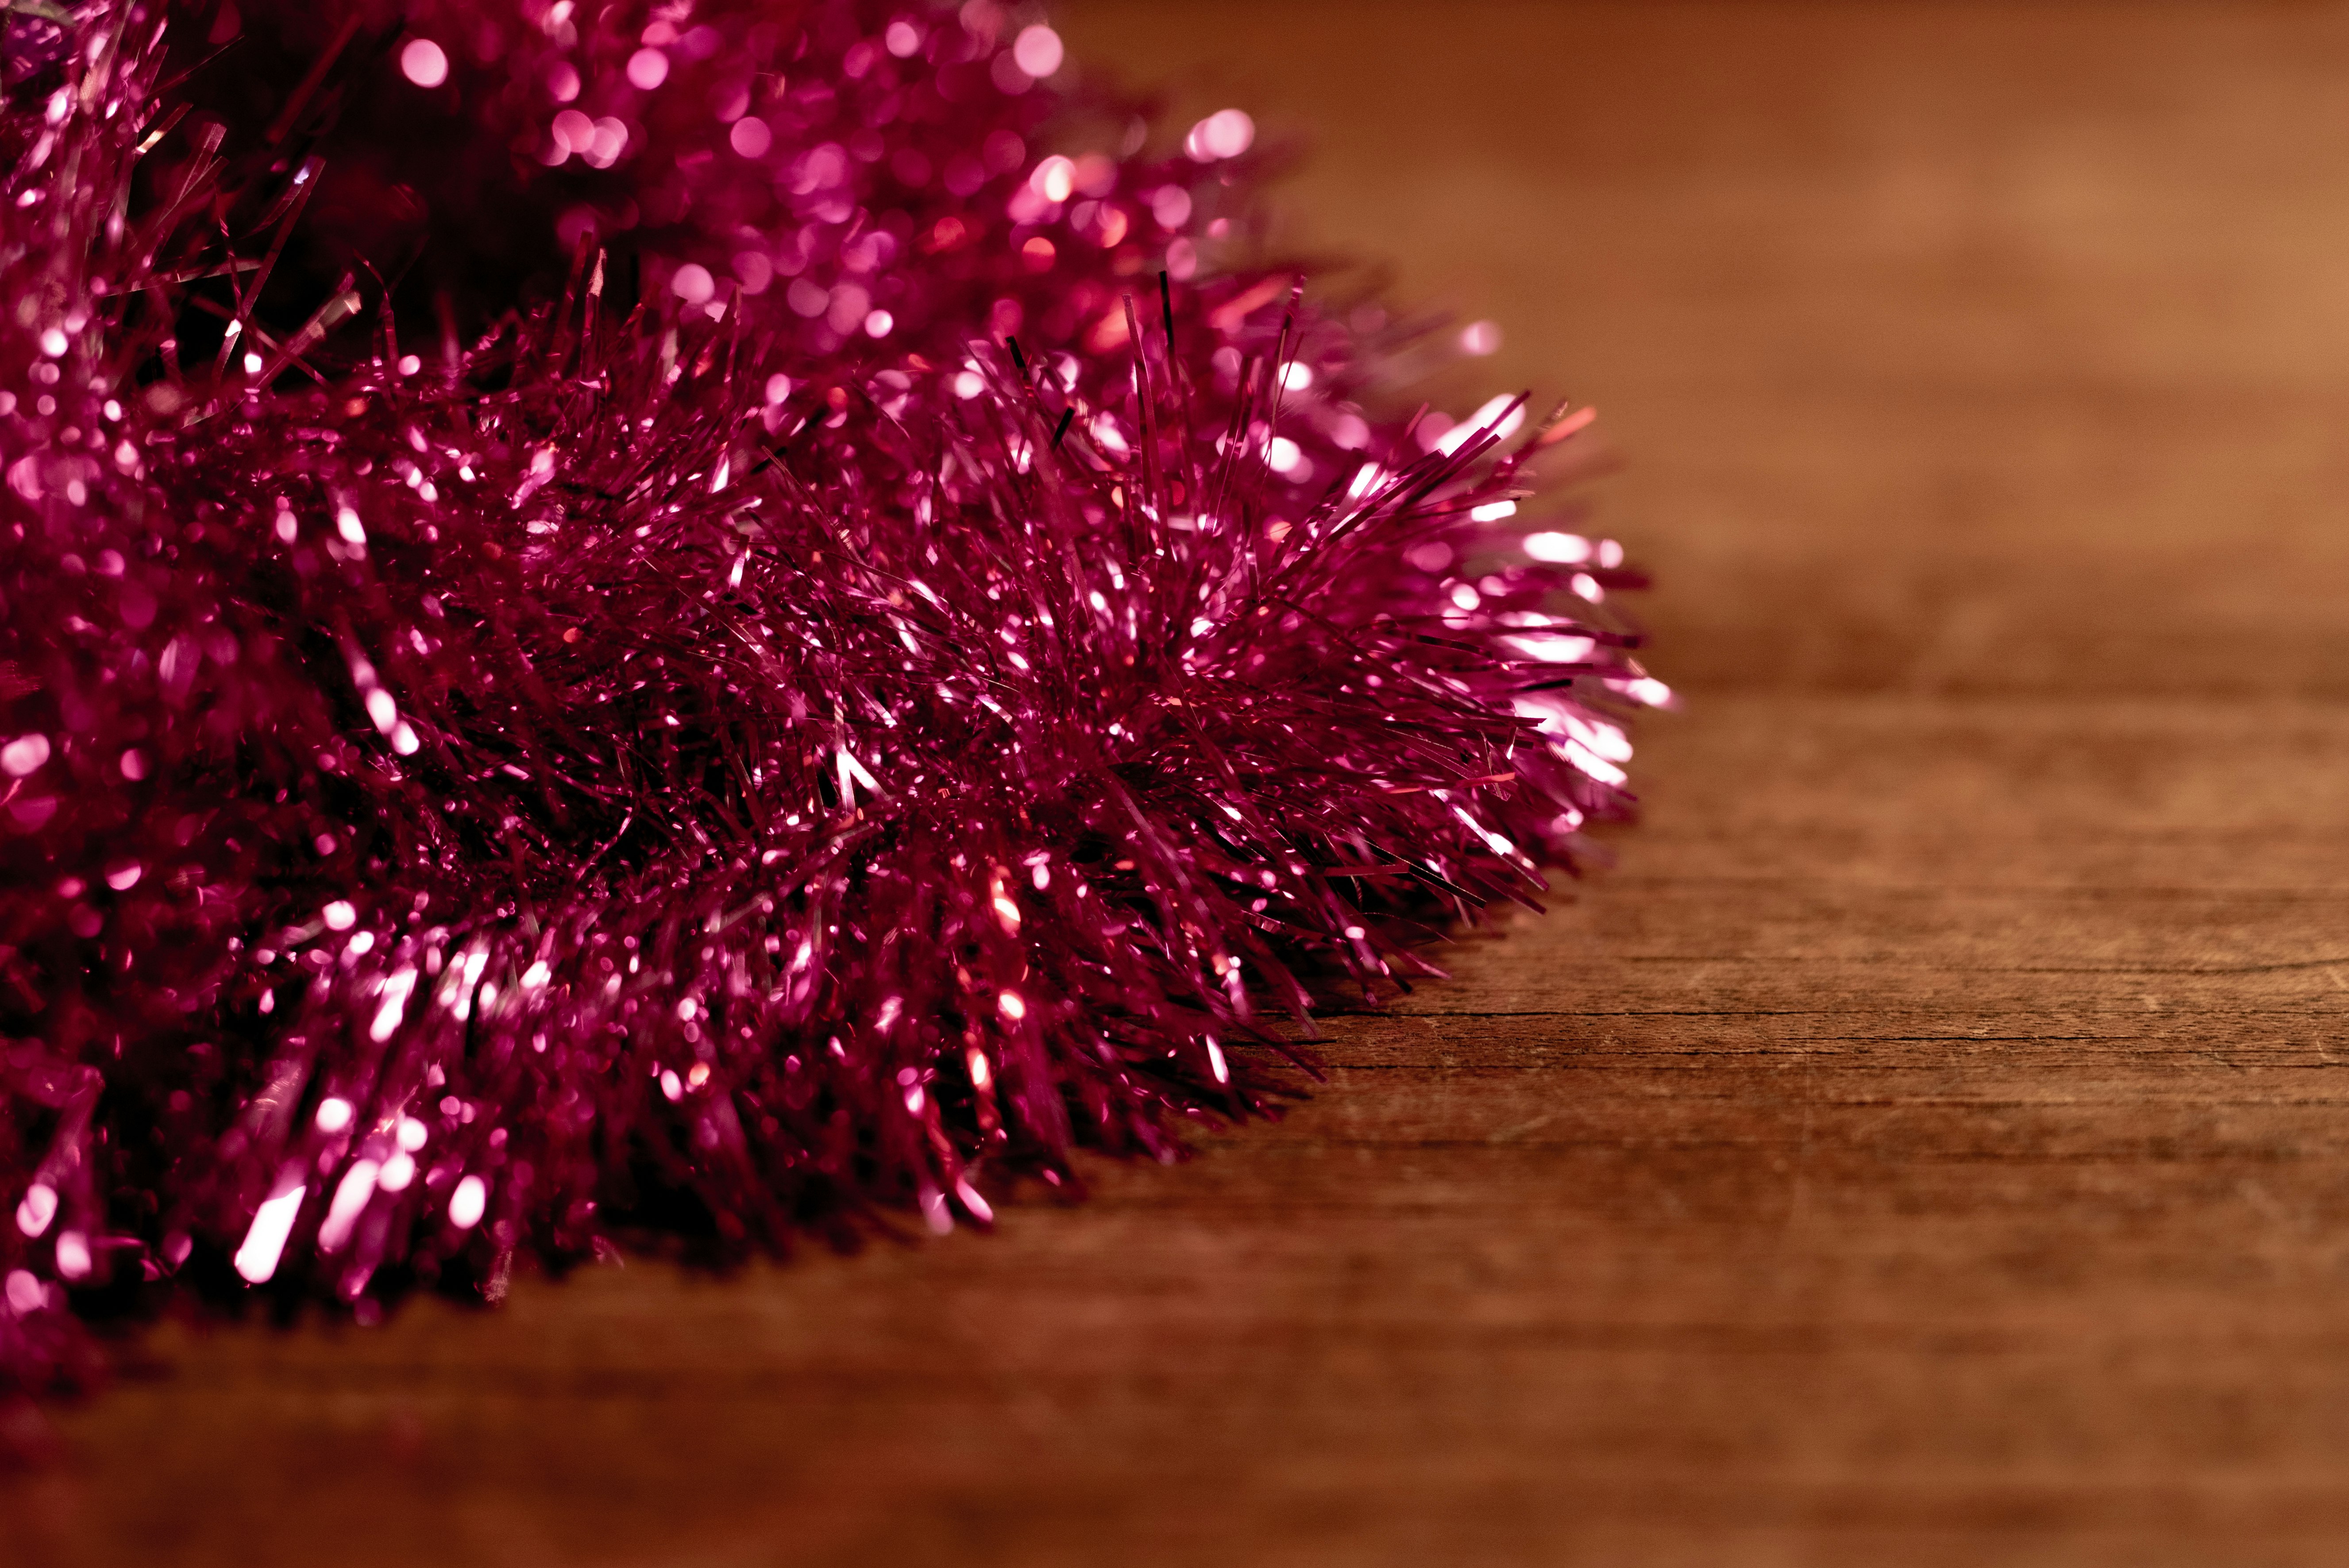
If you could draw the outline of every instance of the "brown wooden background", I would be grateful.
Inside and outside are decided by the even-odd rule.
[[[61,1465],[0,1488],[0,1557],[17,1563],[395,1564],[2313,1563],[2349,1561],[2349,10],[2339,5],[1154,5],[1068,6],[1074,51],[1319,136],[1291,197],[1303,238],[1398,262],[1400,293],[1500,317],[1510,336],[1489,377],[1594,398],[1633,467],[1607,490],[1608,516],[1661,573],[1656,665],[1693,699],[1642,743],[1651,819],[1572,908],[1462,947],[1459,981],[1339,1033],[1332,1085],[1288,1122],[1218,1140],[1183,1168],[1106,1170],[1089,1207],[1017,1209],[998,1235],[703,1281],[648,1264],[518,1291],[501,1315],[415,1309],[381,1329],[161,1337],[162,1375],[60,1418]]]

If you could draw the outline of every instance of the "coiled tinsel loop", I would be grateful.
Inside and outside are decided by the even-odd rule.
[[[1423,938],[1495,899],[1536,897],[1586,822],[1623,813],[1629,712],[1665,701],[1609,595],[1640,584],[1614,543],[1517,516],[1537,458],[1571,467],[1590,414],[1500,397],[1464,420],[1399,409],[1393,387],[1446,340],[1256,261],[1253,127],[1226,110],[1160,151],[1142,108],[1080,83],[1049,25],[992,7],[740,0],[18,0],[7,10],[0,188],[0,1391],[70,1383],[87,1364],[78,1318],[208,1296],[338,1301],[365,1317],[418,1284],[498,1294],[518,1253],[562,1265],[624,1236],[667,1235],[720,1260],[903,1210],[944,1231],[1023,1174],[1065,1182],[1074,1147],[1173,1158],[1183,1128],[1266,1111],[1288,1090],[1316,1002],[1426,975]]]

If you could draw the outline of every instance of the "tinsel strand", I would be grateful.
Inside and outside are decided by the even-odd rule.
[[[1185,1129],[1264,1113],[1293,1088],[1316,1006],[1429,975],[1426,939],[1499,898],[1535,902],[1588,821],[1624,814],[1629,713],[1667,700],[1609,596],[1640,583],[1613,542],[1518,518],[1537,458],[1572,469],[1590,412],[1499,397],[1464,420],[1378,414],[1433,349],[1368,302],[1317,306],[1290,270],[1247,264],[1253,129],[1229,110],[1154,155],[1138,106],[1075,84],[1050,28],[981,5],[252,3],[95,0],[9,12],[0,158],[0,1390],[69,1383],[88,1363],[73,1318],[188,1299],[334,1300],[364,1316],[418,1284],[499,1294],[518,1253],[564,1264],[622,1237],[669,1236],[720,1259],[913,1212],[935,1231],[981,1221],[1016,1176],[1069,1182],[1074,1148],[1174,1159]]]

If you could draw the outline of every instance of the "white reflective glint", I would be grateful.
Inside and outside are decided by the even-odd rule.
[[[873,774],[845,747],[837,750],[838,766],[840,770],[842,791],[844,797],[849,793],[848,785],[851,779],[876,796],[882,793],[882,787]]]
[[[1505,636],[1502,641],[1530,659],[1543,663],[1577,664],[1588,659],[1596,649],[1595,638],[1557,633],[1533,632]]]
[[[57,1193],[46,1182],[36,1181],[29,1188],[16,1211],[16,1222],[21,1233],[29,1238],[36,1238],[45,1233],[54,1219],[58,1206]]]
[[[319,1249],[328,1254],[338,1251],[345,1244],[376,1188],[380,1167],[374,1161],[361,1160],[353,1165],[337,1188],[317,1237]]]
[[[460,1230],[469,1229],[480,1222],[486,1209],[487,1187],[479,1175],[467,1175],[460,1181],[450,1201],[447,1216],[450,1224]]]
[[[23,736],[0,748],[0,770],[14,778],[21,778],[36,770],[47,762],[51,755],[51,744],[45,735],[36,733]]]
[[[1626,734],[1618,727],[1604,721],[1568,713],[1561,716],[1563,724],[1568,732],[1599,756],[1615,762],[1628,762],[1633,755],[1633,748]]]
[[[1436,449],[1448,455],[1457,453],[1471,441],[1489,432],[1504,440],[1522,427],[1525,418],[1525,404],[1521,398],[1502,393],[1491,398],[1466,419],[1444,432],[1436,441]]]
[[[1642,705],[1660,708],[1672,706],[1675,700],[1671,688],[1664,683],[1651,677],[1639,677],[1619,685],[1619,689],[1625,695]]]
[[[413,969],[404,968],[394,973],[385,981],[378,1010],[370,1028],[370,1038],[378,1044],[387,1040],[398,1029],[408,1002],[415,987],[417,974]]]
[[[1592,554],[1592,546],[1589,541],[1578,535],[1556,531],[1543,531],[1526,534],[1520,542],[1525,553],[1533,560],[1556,564],[1579,564],[1589,560]]]
[[[287,1185],[281,1181],[280,1189],[261,1204],[233,1262],[237,1272],[248,1284],[258,1285],[273,1277],[307,1190],[297,1178]]]
[[[1559,750],[1566,759],[1586,774],[1604,783],[1619,786],[1628,781],[1628,773],[1602,758],[1578,740],[1568,738],[1560,742]]]
[[[1058,202],[1066,201],[1073,191],[1075,169],[1074,161],[1064,155],[1055,154],[1043,160],[1031,173],[1029,182],[1030,188],[1047,201]]]
[[[440,995],[440,1004],[449,1007],[458,1019],[464,1020],[471,1016],[475,987],[487,964],[489,955],[486,949],[478,947],[470,950],[450,965]]]
[[[377,1185],[387,1192],[398,1192],[405,1190],[412,1181],[416,1170],[415,1161],[410,1154],[401,1151],[385,1161],[377,1178]]]

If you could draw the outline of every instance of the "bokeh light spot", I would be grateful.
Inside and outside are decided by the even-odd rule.
[[[1064,57],[1064,46],[1057,33],[1048,26],[1038,24],[1024,28],[1017,36],[1013,49],[1013,57],[1019,68],[1032,77],[1048,77],[1060,68]]]
[[[729,141],[734,151],[747,159],[763,158],[771,147],[772,138],[771,129],[763,119],[750,115],[735,121],[729,134]]]
[[[1185,138],[1185,151],[1195,161],[1205,162],[1237,157],[1252,145],[1255,134],[1254,120],[1243,110],[1227,108],[1196,122]]]
[[[648,46],[638,49],[629,57],[626,72],[631,84],[640,89],[648,91],[657,88],[666,80],[669,71],[668,57],[661,49]]]
[[[449,77],[449,63],[447,55],[440,46],[428,38],[419,37],[410,40],[403,48],[400,55],[400,66],[403,75],[413,84],[428,89],[440,87]]]

